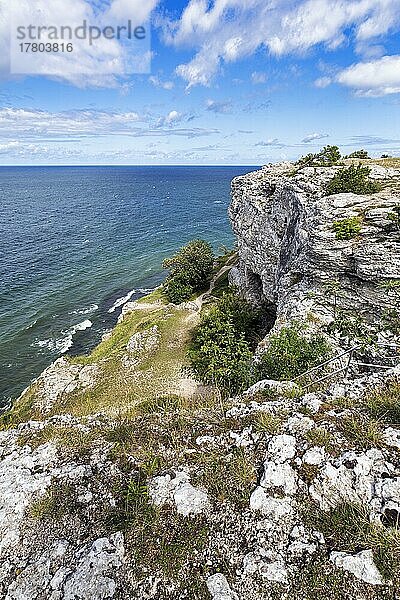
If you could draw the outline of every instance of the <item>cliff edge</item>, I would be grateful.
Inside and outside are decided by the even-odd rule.
[[[217,389],[194,381],[187,371],[186,352],[191,335],[221,282],[215,276],[208,293],[179,306],[166,302],[161,289],[139,301],[125,305],[118,324],[89,356],[59,358],[40,375],[0,420],[0,595],[7,600],[269,600],[284,598],[292,600],[392,600],[400,597],[400,389],[398,291],[400,259],[397,185],[400,171],[373,166],[370,176],[386,183],[382,191],[365,196],[350,194],[326,195],[326,184],[341,167],[295,169],[293,164],[283,162],[233,180],[230,216],[238,241],[238,264],[232,268],[231,258],[220,270],[222,280],[230,269],[230,278],[241,293],[262,309],[270,331],[257,349],[261,356],[275,334],[297,320],[324,334],[338,352],[361,345],[356,366],[321,381],[259,381],[243,393],[229,399]]]

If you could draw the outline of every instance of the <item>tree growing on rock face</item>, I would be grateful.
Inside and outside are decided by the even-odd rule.
[[[163,268],[169,271],[164,287],[164,291],[168,299],[174,303],[179,303],[189,298],[194,292],[201,291],[209,282],[213,270],[214,254],[211,245],[207,242],[203,240],[193,240],[183,247],[172,257],[164,260],[163,264]]]

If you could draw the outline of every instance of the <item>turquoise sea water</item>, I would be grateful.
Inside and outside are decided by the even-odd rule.
[[[227,215],[231,178],[250,171],[255,167],[0,167],[0,405],[15,397],[53,360],[64,353],[82,353],[93,347],[105,331],[114,325],[125,301],[139,297],[160,283],[164,275],[161,268],[162,260],[190,239],[201,237],[212,243],[217,251],[221,244],[231,246],[234,242]]]

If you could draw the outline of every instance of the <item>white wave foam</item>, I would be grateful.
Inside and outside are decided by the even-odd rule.
[[[71,315],[76,314],[83,315],[90,314],[98,310],[99,306],[96,304],[91,304],[91,305],[85,308],[75,310],[70,312]]]
[[[80,323],[71,327],[70,329],[61,332],[63,337],[57,338],[51,338],[43,340],[38,340],[33,343],[32,346],[45,347],[52,351],[63,354],[72,346],[73,342],[73,337],[77,331],[83,331],[93,326],[93,324],[88,318]]]
[[[134,293],[136,293],[135,289],[129,292],[126,296],[118,298],[114,303],[112,307],[108,310],[108,313],[113,313],[118,308],[122,306],[127,302],[130,300]]]
[[[88,319],[87,319],[82,322],[72,327],[70,331],[72,331],[72,336],[77,331],[81,331],[89,328],[92,327],[93,323]]]
[[[139,288],[137,289],[131,290],[126,296],[119,298],[115,301],[113,305],[108,311],[108,313],[112,313],[116,311],[115,310],[119,308],[128,302],[134,294],[138,292],[141,293],[148,293],[154,291],[155,288]]]
[[[36,324],[38,320],[39,319],[35,319],[32,323],[25,327],[25,330],[28,330],[34,327]]]

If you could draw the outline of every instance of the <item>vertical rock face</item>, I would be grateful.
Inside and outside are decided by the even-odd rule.
[[[365,318],[375,317],[390,306],[390,299],[382,286],[387,281],[400,278],[400,235],[398,223],[393,220],[394,211],[400,204],[400,198],[394,195],[393,188],[400,178],[400,171],[372,165],[371,178],[379,179],[388,184],[380,193],[366,196],[349,193],[327,196],[324,187],[341,167],[305,167],[294,174],[294,165],[288,162],[267,166],[258,171],[235,178],[232,183],[232,200],[229,211],[232,226],[238,240],[239,264],[231,273],[231,280],[250,301],[273,305],[277,308],[277,327],[290,319],[302,318],[311,313],[325,323],[331,320],[335,294],[341,297],[341,307],[354,309]],[[360,234],[349,240],[337,239],[333,227],[333,222],[357,216],[361,224]],[[336,293],[328,291],[336,286]]]

